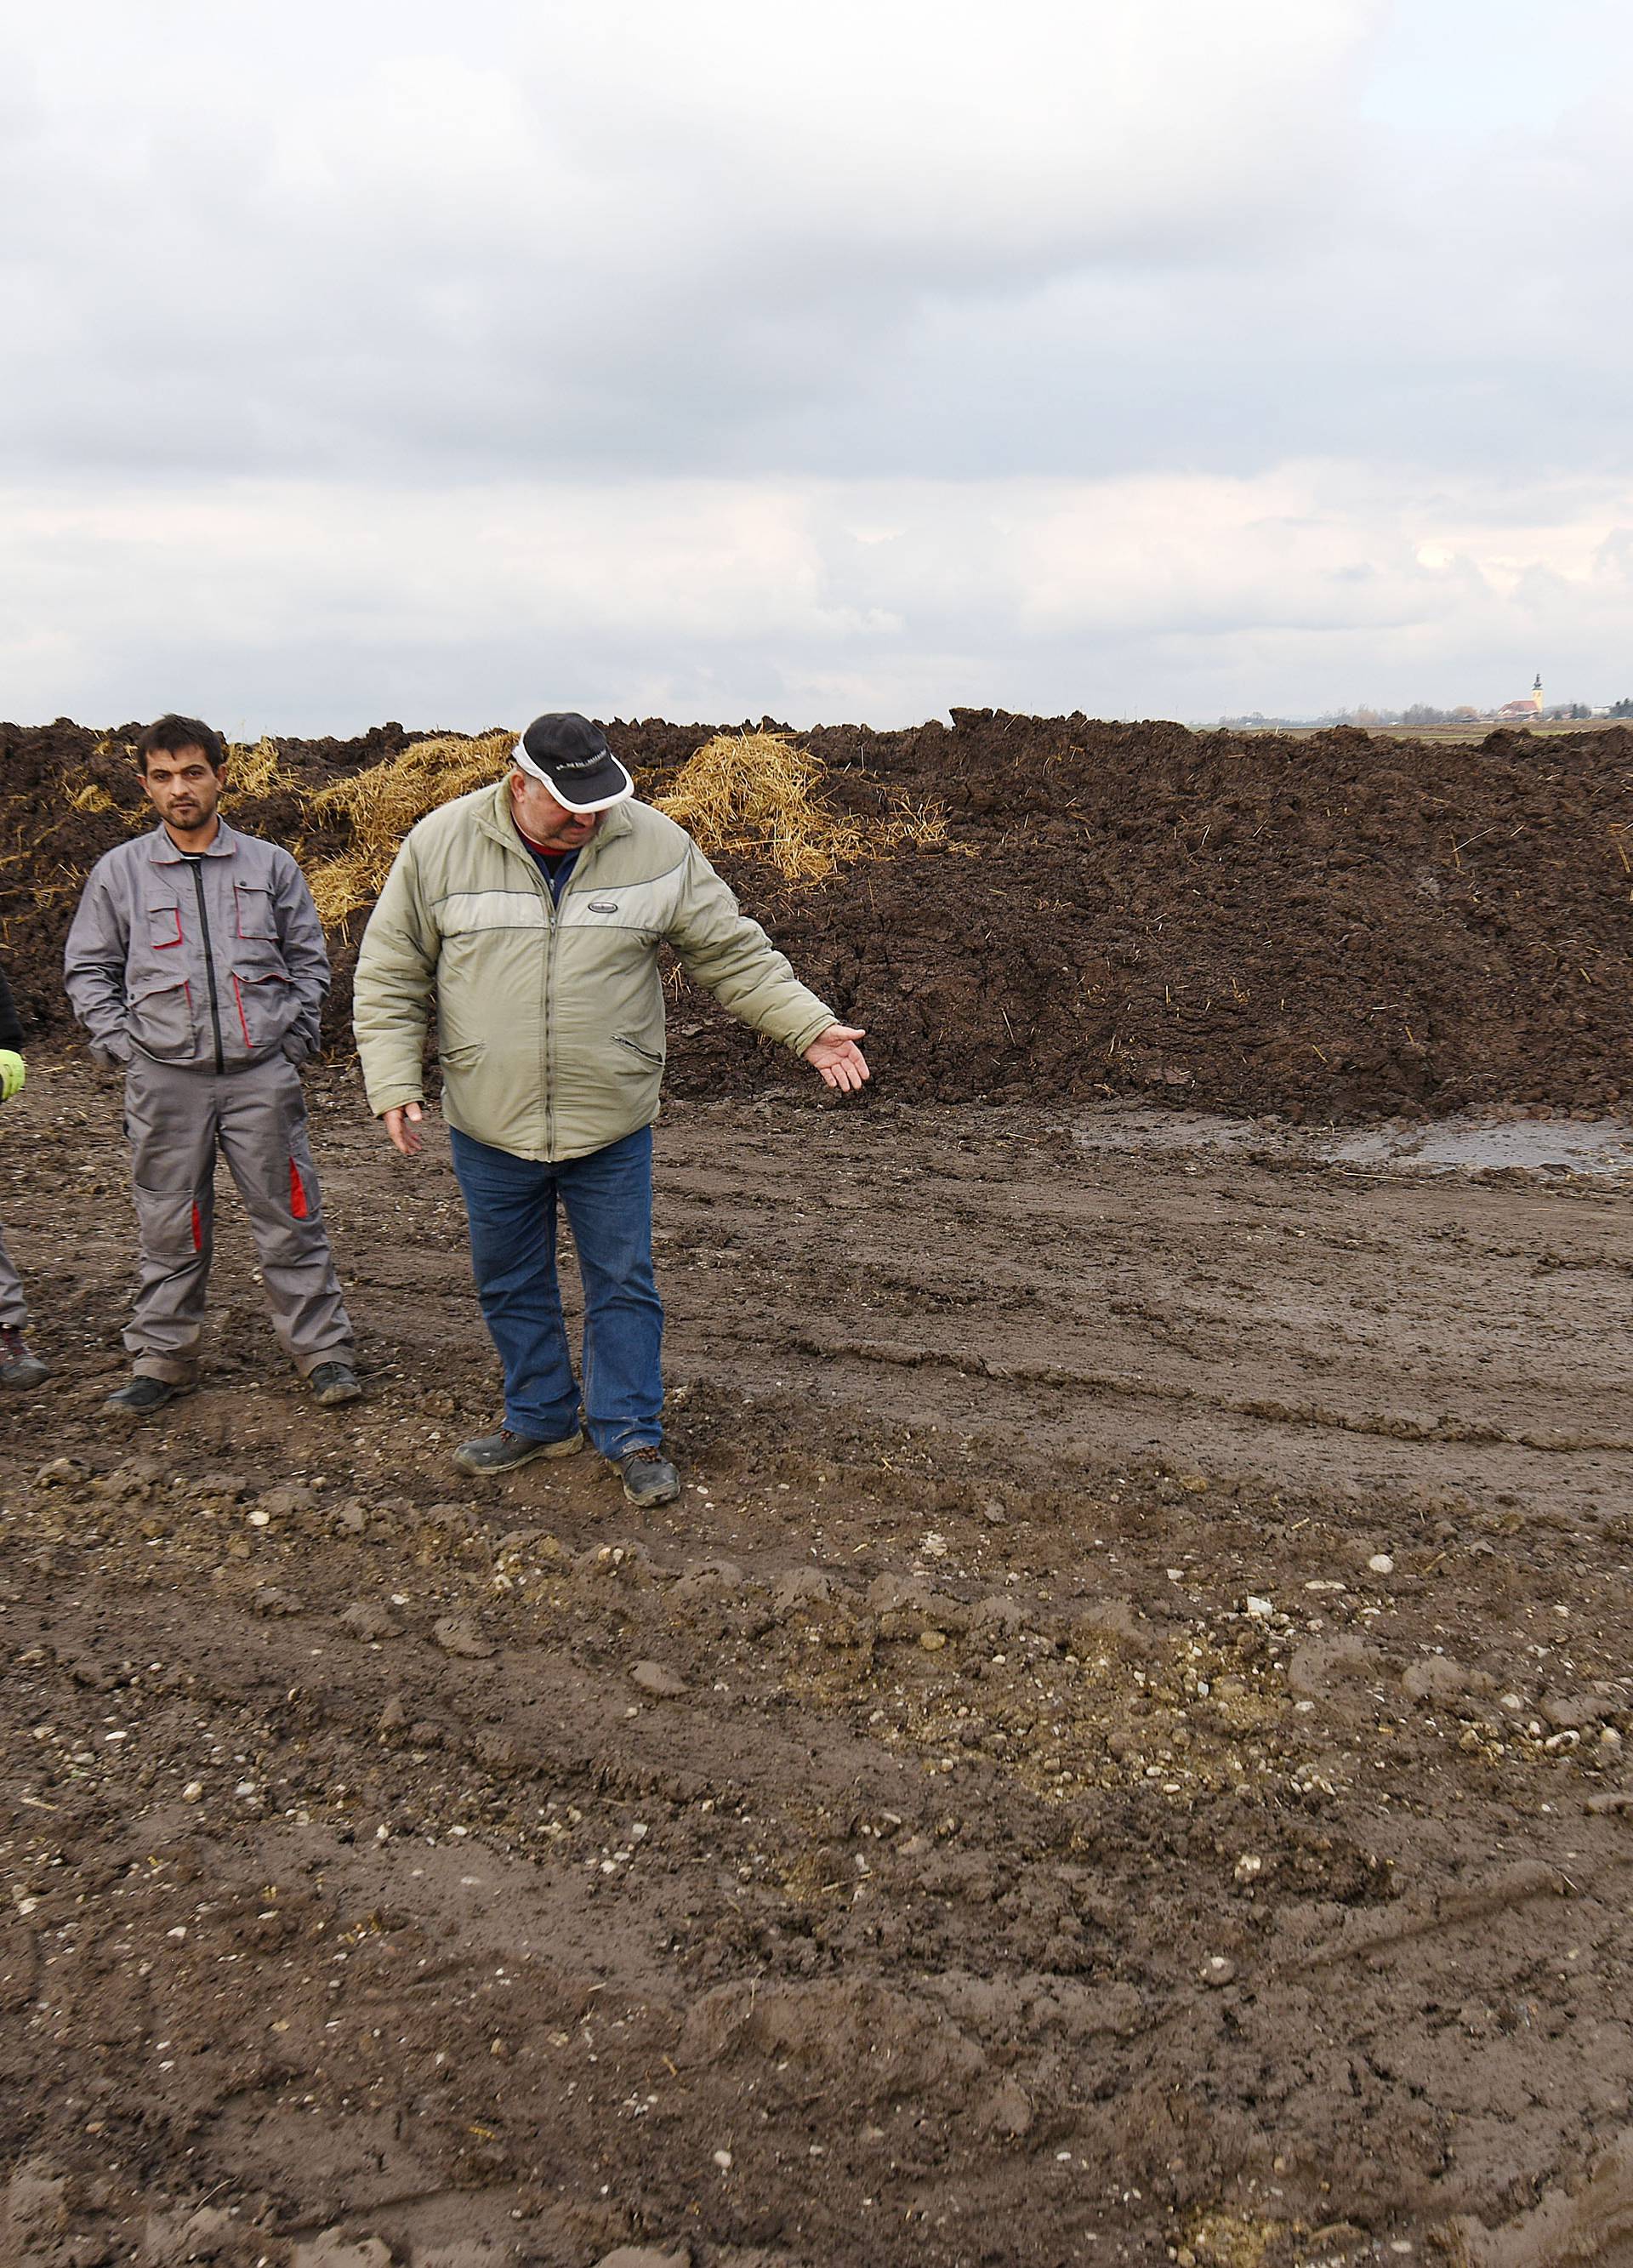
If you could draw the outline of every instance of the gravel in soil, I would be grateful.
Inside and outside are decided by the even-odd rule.
[[[406,1167],[339,1078],[315,1094],[317,1150],[371,1391],[361,1406],[319,1413],[280,1368],[229,1202],[205,1390],[129,1433],[102,1421],[132,1267],[115,1090],[69,1063],[40,1064],[0,1141],[0,1218],[28,1279],[53,1384],[8,1403],[0,1507],[0,2141],[11,2256],[59,2268],[195,2258],[304,2268],[667,2257],[717,2264],[1159,2262],[1615,2259],[1629,2220],[1633,1542],[1625,1312],[1633,1218],[1615,1181],[1422,1175],[1172,1147],[1085,1153],[1083,1118],[1038,1111],[681,1103],[661,1130],[659,1220],[682,1501],[641,1516],[589,1455],[479,1484],[448,1462],[496,1406],[444,1145]]]

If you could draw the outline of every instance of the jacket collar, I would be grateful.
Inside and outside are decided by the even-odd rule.
[[[510,798],[507,772],[496,784],[478,807],[479,823],[485,832],[517,855],[531,858],[526,846],[515,826]],[[595,854],[601,845],[616,841],[630,830],[629,803],[614,806],[602,814],[601,822],[577,855],[580,863]]]
[[[149,857],[154,863],[169,864],[185,863],[188,856],[176,847],[162,820],[148,837]],[[219,821],[216,836],[201,856],[210,858],[235,855],[240,838],[224,821]]]

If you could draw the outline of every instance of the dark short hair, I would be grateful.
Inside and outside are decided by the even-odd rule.
[[[220,736],[201,719],[169,711],[147,727],[139,736],[135,747],[138,770],[145,776],[150,755],[160,753],[175,754],[195,747],[207,756],[213,770],[219,771],[226,767],[227,753]]]

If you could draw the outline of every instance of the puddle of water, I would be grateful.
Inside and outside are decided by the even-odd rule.
[[[1510,1167],[1526,1171],[1615,1176],[1633,1171],[1633,1130],[1620,1121],[1507,1122],[1456,1119],[1425,1127],[1368,1129],[1350,1131],[1335,1139],[1325,1152],[1336,1162],[1470,1171]]]
[[[1378,1171],[1446,1174],[1509,1169],[1550,1178],[1560,1176],[1616,1179],[1633,1175],[1633,1125],[1623,1120],[1494,1120],[1466,1116],[1429,1124],[1387,1122],[1359,1129],[1320,1128],[1111,1105],[1075,1120],[1071,1130],[1078,1145],[1089,1153],[1187,1152],[1362,1167]]]

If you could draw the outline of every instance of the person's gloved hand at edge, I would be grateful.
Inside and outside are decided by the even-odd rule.
[[[26,1067],[23,1057],[12,1049],[0,1049],[0,1103],[8,1102],[21,1093],[26,1084]]]

